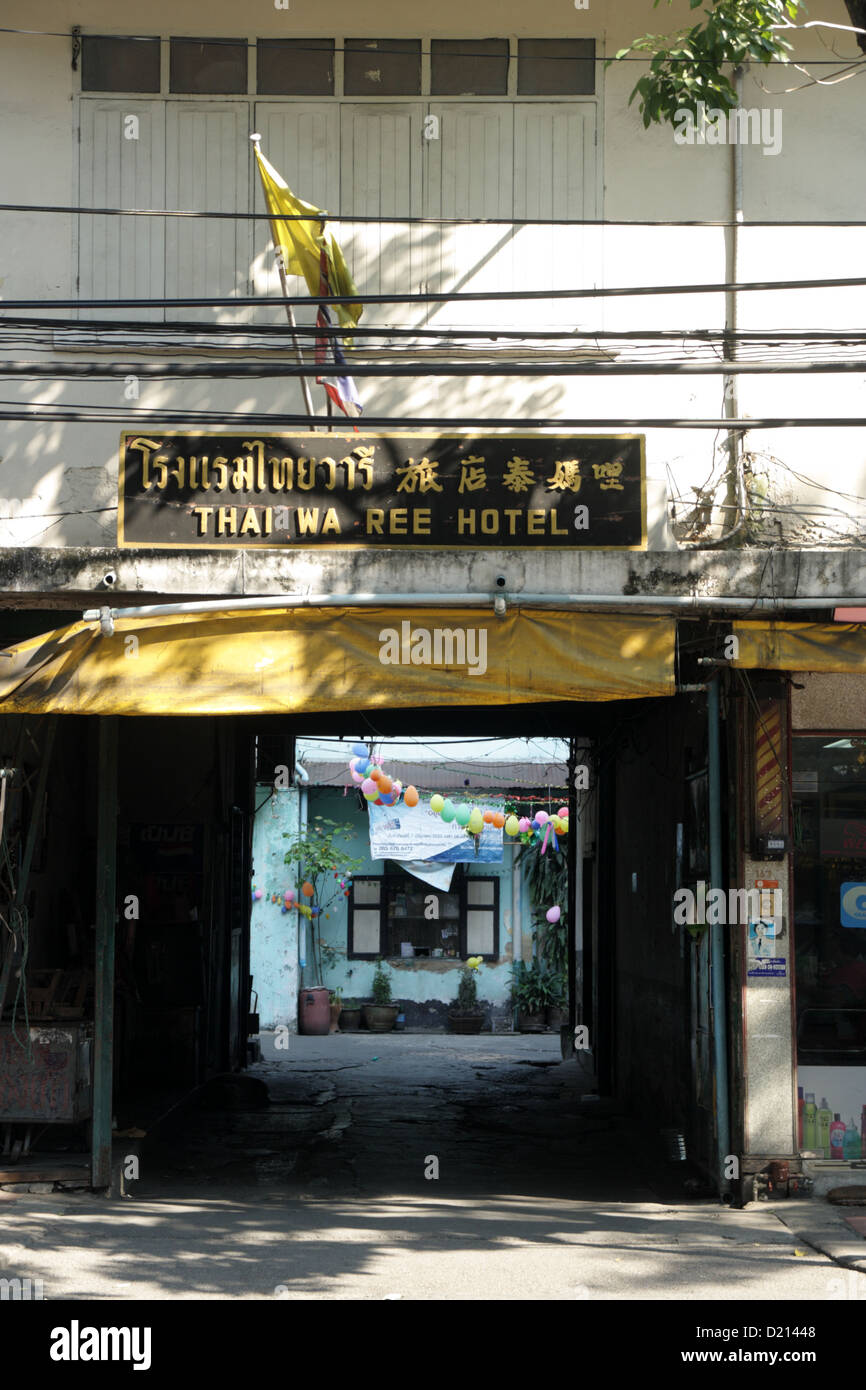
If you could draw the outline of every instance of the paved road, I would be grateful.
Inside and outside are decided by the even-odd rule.
[[[249,1074],[267,1083],[272,1102],[265,1108],[196,1109],[142,1152],[141,1178],[132,1197],[114,1203],[84,1194],[16,1195],[0,1192],[0,1275],[42,1278],[48,1299],[458,1299],[843,1300],[866,1299],[866,1274],[841,1266],[866,1256],[866,1246],[825,1203],[791,1202],[732,1211],[683,1188],[684,1168],[666,1163],[655,1136],[629,1125],[614,1105],[591,1095],[591,1079],[574,1062],[560,1063],[558,1038],[530,1036],[358,1035],[291,1039],[287,1053],[266,1042],[266,1059]]]

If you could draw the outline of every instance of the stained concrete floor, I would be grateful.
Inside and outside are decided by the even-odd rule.
[[[296,1193],[367,1197],[384,1194],[476,1196],[506,1193],[588,1200],[649,1200],[663,1193],[683,1195],[684,1172],[665,1163],[656,1134],[648,1146],[615,1106],[598,1098],[590,1069],[574,1061],[563,1064],[558,1037],[551,1034],[455,1036],[431,1033],[375,1035],[362,1032],[323,1038],[291,1037],[287,1051],[276,1051],[272,1034],[263,1037],[263,1061],[246,1073],[267,1085],[271,1103],[262,1110],[187,1111],[164,1135],[159,1150],[152,1153],[139,1193],[206,1183],[209,1189],[269,1190],[279,1184]]]
[[[81,1193],[42,1195],[0,1193],[0,1274],[43,1279],[48,1299],[230,1299],[665,1300],[845,1300],[866,1298],[865,1245],[826,1204],[790,1202],[731,1210],[685,1186],[688,1168],[668,1162],[656,1136],[629,1122],[612,1102],[593,1096],[591,1075],[575,1061],[562,1062],[555,1036],[353,1035],[292,1039],[285,1053],[266,1037],[264,1060],[246,1074],[268,1085],[268,1106],[188,1110],[140,1150],[141,1175],[128,1198],[113,1201]]]

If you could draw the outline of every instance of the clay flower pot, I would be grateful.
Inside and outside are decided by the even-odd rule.
[[[476,1013],[465,1013],[453,1012],[448,1015],[449,1030],[457,1034],[478,1034],[482,1029],[485,1019],[484,1013],[480,1011]]]
[[[382,1033],[392,1031],[399,1011],[398,1005],[363,1005],[363,1012],[364,1020],[369,1031]]]

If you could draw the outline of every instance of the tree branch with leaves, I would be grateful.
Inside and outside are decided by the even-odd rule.
[[[688,109],[697,117],[699,102],[727,113],[738,106],[737,90],[725,70],[751,63],[787,62],[792,45],[784,36],[803,7],[799,0],[710,0],[699,23],[667,36],[647,34],[617,53],[615,61],[637,52],[650,54],[649,72],[638,80],[629,98],[629,105],[639,96],[639,107],[646,129],[652,124],[673,124],[677,113]],[[689,0],[691,11],[699,8],[704,0]],[[656,9],[662,0],[653,0]]]

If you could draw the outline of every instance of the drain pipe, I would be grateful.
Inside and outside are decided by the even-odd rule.
[[[730,1192],[730,1179],[725,1176],[726,1161],[730,1151],[730,1131],[726,1002],[724,963],[724,927],[715,922],[710,928],[712,1026],[716,1106],[716,1158],[719,1189],[722,1198]],[[707,707],[710,889],[722,889],[722,845],[720,747],[720,701],[719,676],[707,683]]]
[[[171,602],[143,606],[87,609],[81,614],[84,622],[106,622],[108,618],[144,618],[204,613],[227,614],[235,611],[277,609],[288,610],[315,607],[477,607],[503,599],[513,608],[592,609],[722,613],[726,611],[748,613],[831,609],[837,607],[861,607],[865,595],[761,596],[689,594],[679,595],[638,593],[592,594],[520,592],[493,595],[489,593],[352,593],[343,594],[287,594]]]

